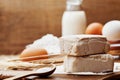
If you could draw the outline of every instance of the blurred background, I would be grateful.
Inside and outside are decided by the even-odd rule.
[[[61,21],[63,13],[65,10],[66,4],[66,0],[0,0],[0,54],[11,54],[18,53],[25,48],[26,45],[31,43],[35,40],[38,39],[47,34],[52,34],[59,37],[61,36]],[[84,0],[83,4],[82,5],[82,9],[86,12],[87,20],[87,24],[91,23],[92,22],[100,22],[104,24],[105,23],[111,20],[117,19],[115,20],[120,20],[120,0]]]

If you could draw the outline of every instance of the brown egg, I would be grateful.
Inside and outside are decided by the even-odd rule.
[[[47,51],[45,50],[47,49],[34,48],[27,48],[25,49],[24,49],[20,55],[20,58],[32,57],[35,56],[48,55]],[[37,60],[39,58],[33,58],[29,59],[24,59],[24,61],[30,61],[32,59],[33,60]],[[46,58],[48,57],[43,57]]]
[[[95,22],[90,24],[89,24],[87,28],[86,29],[85,33],[88,34],[92,34],[101,35],[102,34],[102,30],[103,26],[101,23]]]

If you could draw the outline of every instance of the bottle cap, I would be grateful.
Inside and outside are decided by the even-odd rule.
[[[81,5],[83,0],[67,0],[67,4],[66,2],[67,5],[66,10],[69,11],[79,11],[80,9],[80,5]]]

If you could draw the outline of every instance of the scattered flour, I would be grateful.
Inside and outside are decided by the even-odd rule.
[[[60,53],[60,47],[59,38],[56,38],[58,37],[51,35],[53,34],[48,34],[39,39],[34,41],[33,43],[26,46],[26,48],[45,48],[48,52],[50,54],[56,54]]]

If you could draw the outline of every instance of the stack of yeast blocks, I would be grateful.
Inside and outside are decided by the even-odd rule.
[[[65,36],[60,38],[60,41],[61,53],[67,54],[66,58],[65,56],[64,64],[64,68],[65,72],[91,72],[98,73],[102,72],[113,71],[114,61],[113,57],[111,57],[113,56],[109,54],[105,54],[109,51],[110,47],[109,43],[107,42],[106,38],[100,35],[72,35],[70,36]]]

